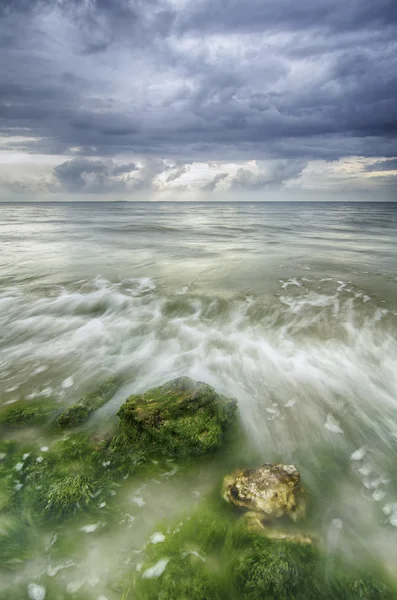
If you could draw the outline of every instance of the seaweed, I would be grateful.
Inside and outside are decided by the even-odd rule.
[[[125,599],[139,598],[143,600],[170,600],[176,598],[186,600],[205,600],[209,598],[224,600],[390,600],[397,598],[396,592],[380,569],[361,568],[343,563],[339,558],[334,559],[332,573],[329,573],[327,555],[313,545],[281,540],[271,540],[262,535],[247,529],[241,520],[233,519],[223,513],[202,506],[197,512],[182,525],[170,528],[162,543],[146,545],[146,561],[134,576],[130,575],[124,583]]]
[[[35,461],[27,469],[24,488],[24,496],[27,504],[31,506],[37,515],[53,520],[64,519],[96,506],[99,500],[105,496],[111,484],[109,471],[102,465],[106,450],[106,446],[98,448],[88,435],[78,434],[55,444],[51,451],[40,457],[40,462]]]
[[[19,516],[9,513],[4,512],[0,514],[0,568],[11,568],[25,561],[33,555],[33,533],[30,527]]]
[[[112,398],[117,390],[120,386],[120,379],[113,377],[107,380],[100,385],[93,391],[81,398],[79,402],[73,404],[65,409],[58,418],[58,424],[63,428],[70,428],[81,424],[88,420],[91,414]]]

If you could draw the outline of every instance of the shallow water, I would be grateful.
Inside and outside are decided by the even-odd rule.
[[[397,553],[397,204],[98,204],[0,205],[0,398],[5,407],[19,399],[48,397],[61,406],[75,401],[109,374],[120,373],[126,384],[91,420],[99,424],[114,420],[118,407],[130,393],[139,392],[181,375],[208,382],[220,392],[237,398],[242,423],[256,461],[279,461],[296,464],[316,504],[318,532],[331,548],[361,547],[394,568]],[[213,456],[192,469],[178,471],[178,465],[162,466],[149,480],[130,477],[104,509],[100,521],[91,522],[88,515],[57,533],[70,532],[70,544],[55,563],[51,551],[11,573],[1,574],[4,587],[14,578],[27,584],[54,578],[71,598],[78,585],[88,599],[121,597],[111,580],[118,565],[139,564],[139,553],[160,520],[183,513],[218,486],[228,462],[221,464]],[[45,428],[3,431],[3,436],[22,439],[38,447],[52,443]],[[321,485],[314,474],[321,468],[331,485]],[[247,460],[243,444],[231,462]],[[44,523],[42,534],[51,540],[54,534]],[[79,530],[88,525],[97,525],[94,531]]]

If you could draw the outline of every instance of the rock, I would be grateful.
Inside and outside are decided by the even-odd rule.
[[[187,377],[181,377],[140,395],[131,396],[121,407],[118,413],[121,421],[121,433],[113,441],[111,446],[114,451],[124,453],[139,451],[147,455],[156,454],[178,457],[204,454],[216,449],[222,444],[226,428],[233,420],[237,404],[235,400],[219,395],[210,385],[200,382],[195,382]]]
[[[305,496],[300,484],[300,476],[294,465],[278,465],[265,464],[255,469],[239,470],[232,474],[225,477],[223,483],[222,495],[226,501],[240,507],[249,509],[260,514],[260,519],[264,521],[271,521],[277,518],[288,516],[294,521],[305,517]]]
[[[103,383],[92,392],[83,397],[79,402],[72,405],[65,409],[58,418],[58,424],[63,428],[76,426],[86,421],[92,413],[103,405],[112,398],[120,385],[119,379],[112,377]]]

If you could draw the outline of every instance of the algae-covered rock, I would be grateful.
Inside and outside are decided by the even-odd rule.
[[[125,580],[123,600],[213,600],[391,600],[396,597],[395,592],[381,571],[376,573],[367,568],[360,569],[334,557],[333,569],[329,569],[329,558],[316,547],[306,543],[293,542],[289,540],[272,540],[249,530],[240,519],[202,507],[182,523],[175,523],[175,527],[163,525],[163,531],[167,532],[162,543],[148,543],[139,559],[144,561],[135,577]]]
[[[112,443],[113,450],[125,454],[139,450],[149,454],[164,454],[170,456],[179,456],[200,455],[214,450],[222,444],[227,426],[232,422],[236,409],[236,400],[218,394],[209,384],[193,381],[186,377],[181,377],[140,395],[131,396],[121,407],[118,413],[121,421],[121,433]]]
[[[261,519],[267,521],[286,516],[295,521],[304,517],[306,505],[305,496],[300,484],[300,476],[295,466],[291,465],[277,465],[265,464],[255,469],[239,470],[232,474],[225,477],[223,483],[222,495],[226,501],[240,507],[260,513]]]
[[[54,411],[55,407],[54,403],[47,400],[39,401],[33,401],[21,400],[11,405],[0,413],[0,424],[14,426],[20,426],[44,424],[49,418]]]
[[[120,385],[120,382],[117,378],[113,377],[103,383],[92,392],[83,397],[80,401],[66,408],[58,418],[58,424],[62,427],[73,427],[86,421],[92,413],[103,405],[112,398]]]

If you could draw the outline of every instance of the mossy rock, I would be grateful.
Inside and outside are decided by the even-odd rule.
[[[47,401],[31,401],[21,400],[11,405],[0,413],[0,424],[11,426],[19,426],[38,425],[46,423],[49,419],[51,415],[55,411],[56,407],[53,402]]]
[[[313,545],[269,539],[248,530],[241,521],[229,518],[223,513],[216,513],[207,508],[201,510],[174,528],[164,525],[161,530],[166,532],[163,543],[149,543],[146,547],[146,560],[134,577],[124,581],[125,600],[136,598],[143,600],[203,600],[211,598],[218,600],[391,600],[396,598],[396,592],[376,564],[373,572],[366,566],[362,569],[345,564],[337,557],[332,558],[333,568],[329,569],[329,558]]]
[[[111,377],[92,392],[83,397],[79,402],[72,405],[65,409],[58,418],[58,423],[62,428],[74,427],[83,423],[88,420],[88,419],[93,412],[102,406],[113,397],[120,385],[120,380],[114,377]]]
[[[126,456],[138,451],[147,455],[160,454],[175,457],[198,456],[212,451],[221,446],[226,428],[232,423],[235,414],[237,404],[235,400],[216,393],[210,385],[182,377],[150,390],[141,395],[131,396],[121,407],[118,413],[121,421],[121,433],[112,442],[112,450]]]

